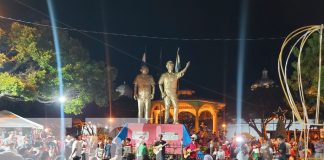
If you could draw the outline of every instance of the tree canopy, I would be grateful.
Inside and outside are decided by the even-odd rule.
[[[318,79],[319,49],[319,33],[314,33],[307,41],[302,51],[301,60],[301,70],[302,84],[304,88],[305,97],[308,113],[312,115],[315,111],[316,102],[317,94]],[[299,98],[298,87],[297,63],[297,61],[299,50],[298,48],[294,48],[293,52],[295,57],[296,57],[292,64],[293,71],[290,79],[289,83],[293,91],[295,91],[295,97]],[[321,86],[320,90],[321,94],[320,100],[321,100],[320,110],[320,114],[324,114],[324,104],[323,106],[324,98],[324,65],[322,61],[321,72]],[[297,100],[297,105],[300,106],[299,109],[302,113],[302,108],[299,102]],[[323,48],[322,51],[323,53]],[[324,116],[319,116],[322,117]]]
[[[0,27],[0,96],[10,98],[11,100],[30,101],[37,101],[43,103],[56,103],[59,95],[58,91],[59,83],[57,75],[57,69],[54,46],[53,40],[50,28],[38,28],[17,23],[13,23],[8,27]],[[81,113],[82,108],[87,104],[93,102],[100,106],[105,106],[107,103],[107,95],[106,86],[107,72],[104,62],[98,62],[91,59],[88,52],[77,39],[73,38],[65,31],[59,31],[59,38],[61,53],[62,69],[64,88],[64,94],[67,98],[64,110],[66,113],[77,114]],[[110,71],[111,80],[114,81],[118,71],[113,67]],[[115,92],[112,96],[115,97]]]

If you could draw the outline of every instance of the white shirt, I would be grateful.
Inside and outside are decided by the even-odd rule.
[[[205,155],[203,160],[213,160],[213,157],[211,155],[207,154],[208,155]]]
[[[221,151],[217,151],[216,158],[218,160],[224,160],[225,158],[225,153],[222,149]]]
[[[72,145],[72,151],[71,155],[72,153],[71,157],[77,157],[75,156],[81,157],[82,147],[82,142],[78,141],[80,140],[75,140]]]

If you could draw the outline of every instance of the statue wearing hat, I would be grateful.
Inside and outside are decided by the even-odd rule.
[[[143,65],[140,70],[141,74],[137,75],[134,81],[134,99],[137,100],[138,104],[138,115],[139,121],[140,123],[140,118],[143,118],[143,111],[146,122],[149,121],[150,117],[151,101],[154,97],[155,89],[155,84],[154,80],[152,76],[148,74],[149,72],[149,70],[147,66]]]
[[[170,107],[171,103],[174,108],[173,121],[173,123],[178,123],[178,108],[177,89],[178,79],[182,77],[184,75],[190,64],[190,62],[187,62],[186,67],[182,70],[179,72],[173,72],[174,67],[174,63],[172,61],[168,61],[166,64],[167,72],[162,74],[159,80],[159,87],[161,94],[163,101],[164,99],[165,111],[165,116],[164,123],[167,123],[169,118]]]

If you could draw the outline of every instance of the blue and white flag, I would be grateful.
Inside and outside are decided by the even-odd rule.
[[[179,72],[181,67],[180,60],[179,52],[180,48],[178,48],[176,57],[175,68],[175,72]]]
[[[182,125],[183,131],[183,137],[182,141],[184,141],[182,143],[183,147],[187,147],[191,142],[191,138],[189,134],[189,133],[184,125]]]
[[[128,124],[125,124],[124,126],[118,134],[113,140],[112,142],[115,144],[121,144],[122,141],[127,138],[128,130]]]
[[[146,61],[146,53],[145,51],[142,58],[142,61],[145,65]]]

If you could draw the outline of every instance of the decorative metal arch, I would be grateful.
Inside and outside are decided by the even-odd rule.
[[[294,31],[287,36],[282,44],[281,49],[279,53],[278,64],[278,71],[281,84],[286,98],[294,116],[297,118],[298,122],[302,124],[304,130],[305,150],[305,157],[307,160],[307,150],[309,135],[309,129],[308,129],[310,125],[319,125],[320,96],[321,96],[320,88],[321,86],[321,74],[322,58],[321,54],[322,50],[322,41],[323,25],[311,25],[309,26],[302,27]],[[315,118],[315,124],[309,124],[309,118],[307,110],[307,105],[305,101],[305,97],[304,90],[302,82],[303,78],[301,72],[302,68],[301,63],[302,58],[303,60],[303,53],[304,45],[311,35],[315,33],[315,32],[319,32],[319,38],[318,69],[318,74],[317,97]],[[289,84],[288,66],[291,66],[289,62],[291,59],[291,55],[295,47],[298,47],[299,51],[297,57],[298,57],[297,62],[297,72],[299,99],[298,99],[301,103],[303,110],[301,115],[299,112],[296,103],[297,99],[293,97]],[[289,48],[288,54],[285,54],[285,49]]]

